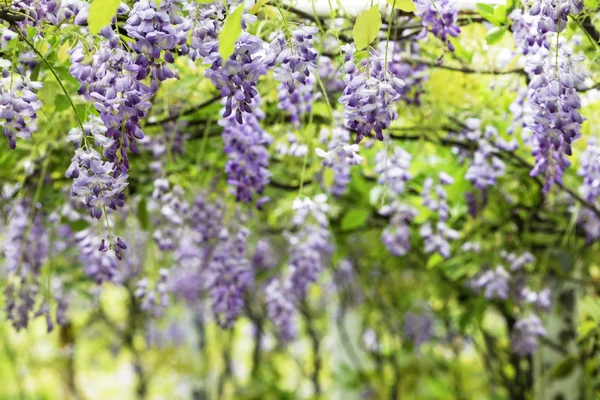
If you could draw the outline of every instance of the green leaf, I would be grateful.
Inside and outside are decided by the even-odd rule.
[[[482,3],[477,3],[475,6],[476,11],[485,19],[490,22],[497,26],[499,26],[506,22],[506,8],[502,5],[495,8],[490,5]]]
[[[494,7],[490,5],[483,3],[476,3],[475,8],[478,13],[483,16],[483,14],[492,14],[493,16],[494,11]]]
[[[494,14],[493,12],[494,18],[496,18],[500,23],[505,24],[507,21],[507,16],[506,7],[503,5],[497,5],[494,10]]]
[[[486,35],[486,42],[490,45],[492,45],[498,43],[502,38],[507,30],[507,29],[506,25],[502,27],[495,27],[490,30]]]
[[[341,229],[345,231],[353,230],[361,227],[365,225],[368,219],[369,213],[370,215],[370,210],[365,208],[360,208],[356,209],[353,209],[346,213],[341,222]]]
[[[241,20],[244,9],[243,3],[232,12],[228,14],[225,20],[222,31],[219,35],[219,52],[224,61],[228,59],[234,51],[236,42],[242,31]]]
[[[58,93],[55,98],[54,103],[55,109],[57,112],[61,112],[71,108],[67,96],[61,93]]]
[[[416,11],[416,8],[413,1],[411,0],[387,0],[388,3],[393,7],[400,10],[408,12],[412,12]]]
[[[357,50],[361,50],[369,46],[377,37],[382,24],[380,12],[378,6],[373,6],[360,14],[356,20],[353,30],[353,37]]]
[[[550,375],[554,378],[563,378],[571,374],[577,365],[578,361],[576,357],[571,355],[565,358],[552,368]]]
[[[112,19],[115,15],[120,4],[120,0],[93,0],[93,1],[89,9],[88,24],[89,30],[92,35],[98,34],[103,27],[110,24]]]
[[[442,256],[438,253],[433,253],[435,254],[431,255],[427,263],[426,268],[429,269],[433,269],[444,261],[445,261],[444,257]]]
[[[143,230],[148,231],[150,227],[150,219],[147,207],[147,202],[145,198],[142,198],[138,204],[137,212],[139,221],[141,226]]]
[[[590,316],[593,320],[600,323],[600,300],[587,296],[583,298],[580,304],[581,311],[586,315]]]

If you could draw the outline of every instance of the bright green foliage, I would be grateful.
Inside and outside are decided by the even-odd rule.
[[[378,6],[374,6],[362,12],[357,18],[352,31],[354,40],[357,50],[361,50],[368,47],[377,37],[382,24],[381,15]]]
[[[111,23],[112,18],[114,17],[120,4],[120,0],[93,0],[90,6],[88,19],[89,29],[91,34],[98,34],[103,27]]]
[[[219,52],[222,58],[226,60],[231,56],[235,48],[235,44],[242,31],[241,22],[242,14],[244,10],[244,6],[238,6],[236,9],[229,13],[225,20],[222,32],[219,35]]]

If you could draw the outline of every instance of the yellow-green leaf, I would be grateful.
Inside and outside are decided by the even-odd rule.
[[[93,0],[90,6],[88,20],[88,26],[91,34],[98,34],[103,27],[110,24],[117,11],[120,4],[120,0]]]
[[[353,30],[353,37],[357,50],[363,49],[369,46],[377,37],[382,24],[380,12],[378,6],[373,6],[360,14],[356,20]]]
[[[225,20],[222,31],[219,35],[219,53],[224,60],[229,58],[234,51],[236,42],[242,31],[241,20],[244,9],[243,3],[232,12],[228,14]]]
[[[266,4],[269,1],[267,0],[258,0],[254,6],[250,9],[250,13],[255,14],[257,14],[262,6]]]
[[[393,7],[400,10],[408,12],[412,12],[416,11],[416,8],[414,4],[413,0],[387,0],[388,3]]]

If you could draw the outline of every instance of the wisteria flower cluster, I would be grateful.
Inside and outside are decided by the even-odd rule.
[[[597,139],[592,136],[589,140],[585,151],[580,155],[580,161],[581,166],[578,173],[583,179],[581,186],[579,188],[579,192],[582,197],[592,204],[597,206],[600,195],[600,145]],[[600,238],[600,217],[591,210],[587,208],[582,208],[579,212],[578,217],[578,221],[585,232],[587,242],[590,243]]]
[[[2,69],[2,76],[0,79],[0,125],[2,129],[3,136],[7,139],[9,148],[16,149],[16,138],[30,138],[33,132],[37,130],[36,118],[37,118],[36,112],[43,106],[36,93],[44,85],[40,82],[35,82],[21,75],[11,76],[11,71],[4,68],[6,64],[11,64],[0,58],[0,66]]]
[[[551,303],[551,294],[549,289],[545,288],[536,293],[527,286],[527,278],[525,267],[535,261],[534,255],[527,252],[519,254],[502,251],[499,255],[505,265],[499,265],[494,269],[488,269],[471,280],[470,285],[474,291],[483,291],[485,297],[490,300],[496,299],[502,301],[511,298],[518,304],[521,310],[521,315],[513,327],[511,344],[514,352],[523,356],[533,354],[537,348],[537,339],[546,335],[546,332],[534,311],[546,311],[550,309]],[[504,266],[508,266],[509,273]]]
[[[384,132],[398,116],[394,103],[400,98],[404,82],[385,69],[384,60],[378,53],[374,52],[370,55],[368,71],[364,71],[356,65],[355,56],[355,46],[348,45],[343,48],[345,53],[344,64],[344,82],[346,86],[339,101],[345,107],[344,116],[347,128],[356,133],[356,142],[358,143],[365,137],[369,137],[374,130],[377,140],[384,141]]]
[[[70,72],[81,84],[79,91],[87,100],[93,103],[107,129],[104,135],[111,140],[103,144],[103,154],[112,164],[114,169],[125,173],[129,168],[127,149],[135,153],[139,152],[136,141],[143,138],[144,134],[140,127],[140,119],[144,118],[151,105],[148,99],[151,94],[150,88],[137,79],[141,67],[135,62],[133,55],[121,47],[118,37],[109,26],[102,29],[101,34],[107,39],[101,42],[101,48],[91,57],[90,61],[86,61],[86,50],[81,44],[71,51],[71,64]]]
[[[425,180],[421,194],[423,205],[436,214],[437,223],[433,226],[431,222],[427,222],[421,226],[419,232],[424,241],[425,246],[424,250],[426,254],[437,252],[441,255],[446,258],[450,257],[450,241],[458,238],[460,233],[450,228],[447,224],[450,209],[447,200],[447,193],[444,186],[450,185],[454,182],[453,178],[444,172],[440,172],[438,176],[438,182],[436,183],[433,178],[429,177]]]
[[[175,73],[166,65],[174,63],[174,55],[178,51],[184,54],[188,52],[187,41],[187,34],[191,27],[191,22],[181,16],[181,2],[174,0],[168,0],[162,1],[159,7],[149,0],[140,0],[134,4],[124,27],[130,37],[136,39],[134,49],[137,54],[136,63],[140,68],[137,72],[136,79],[141,80],[149,76],[152,80],[151,88],[154,93],[158,88],[158,82],[175,77]]]
[[[454,51],[454,47],[448,37],[457,37],[460,32],[460,28],[457,23],[458,19],[458,10],[454,0],[440,0],[436,1],[430,0],[417,0],[414,2],[416,9],[415,14],[420,17],[423,28],[418,38],[425,38],[429,30],[444,43],[445,43],[450,51]]]
[[[542,63],[536,64],[533,69],[533,75],[529,85],[528,101],[535,113],[531,119],[526,121],[528,128],[533,132],[532,141],[533,153],[536,159],[536,165],[531,172],[532,176],[543,176],[545,181],[544,192],[547,192],[554,183],[562,184],[563,171],[571,164],[567,158],[572,154],[571,144],[580,136],[581,125],[584,120],[579,111],[581,104],[576,87],[583,81],[583,77],[575,68],[575,63],[582,60],[577,56],[571,56],[571,50],[562,45],[559,49],[558,65],[553,63],[548,67]]]
[[[79,147],[76,151],[71,163],[65,174],[66,178],[72,178],[73,182],[71,191],[71,195],[81,199],[84,203],[92,217],[100,219],[107,207],[115,211],[119,208],[124,206],[124,200],[125,196],[123,191],[127,185],[127,174],[119,174],[115,177],[113,163],[103,161],[99,153],[92,149],[86,150]]]
[[[539,33],[554,32],[562,32],[567,24],[569,15],[575,15],[580,13],[584,7],[584,2],[581,0],[536,0],[531,7],[529,11],[530,15],[536,16],[539,15],[540,17],[537,28]]]
[[[350,132],[346,129],[342,127],[336,127],[331,129],[331,133],[325,128],[320,132],[321,142],[328,141],[327,151],[319,148],[316,149],[317,156],[323,158],[322,165],[327,168],[331,169],[333,173],[333,183],[331,188],[331,192],[336,198],[345,193],[350,180],[350,172],[351,166],[362,164],[363,159],[358,153],[360,147],[356,144],[350,144]]]
[[[377,153],[375,159],[376,163],[374,171],[378,176],[377,182],[381,185],[383,193],[392,199],[391,203],[385,205],[379,209],[379,214],[389,218],[388,226],[382,231],[382,241],[390,253],[395,256],[401,256],[406,254],[410,249],[410,225],[418,213],[416,209],[402,202],[396,197],[405,193],[405,184],[413,178],[412,174],[408,171],[410,167],[412,158],[410,154],[397,145],[394,149],[393,154],[388,154],[388,150],[383,150]]]

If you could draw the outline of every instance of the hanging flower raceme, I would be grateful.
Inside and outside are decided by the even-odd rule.
[[[550,42],[547,35],[539,32],[540,20],[538,16],[533,16],[527,13],[523,13],[522,9],[516,8],[511,12],[510,17],[513,21],[511,28],[513,34],[513,38],[518,49],[525,55],[532,55],[538,53],[541,49],[550,50]]]
[[[221,93],[225,101],[223,117],[228,118],[232,114],[239,125],[245,124],[244,115],[252,114],[254,105],[257,100],[258,92],[256,87],[259,77],[266,72],[266,66],[261,53],[264,44],[261,39],[248,33],[243,32],[235,45],[235,50],[228,60],[217,59],[205,73],[205,75]]]
[[[498,139],[498,133],[493,127],[487,126],[484,135],[477,140],[478,145],[477,149],[473,155],[473,159],[466,173],[465,178],[471,182],[477,189],[483,190],[496,184],[498,178],[504,176],[506,167],[504,163],[498,156],[499,151],[498,146],[493,144],[492,139]],[[504,149],[508,149],[515,150],[517,145],[515,141],[509,144],[505,143]]]
[[[382,188],[383,193],[392,199],[391,203],[385,205],[378,210],[379,214],[389,218],[388,226],[382,232],[382,241],[390,253],[395,256],[401,256],[406,254],[410,249],[410,225],[418,213],[414,208],[401,202],[396,196],[402,195],[405,191],[405,183],[412,179],[412,175],[408,170],[410,167],[412,156],[401,147],[396,146],[393,153],[389,154],[388,150],[383,150],[377,153],[375,159],[376,163],[374,171],[378,176],[377,182]]]
[[[347,186],[350,181],[350,172],[351,166],[362,164],[363,157],[358,154],[359,148],[358,144],[350,144],[350,132],[346,129],[342,127],[335,127],[330,131],[324,128],[321,132],[321,142],[328,141],[328,147],[327,152],[317,147],[316,154],[323,159],[322,165],[327,168],[331,169],[333,173],[333,183],[330,191],[335,197],[339,197],[346,192]]]
[[[344,117],[347,128],[356,132],[356,142],[358,143],[365,137],[369,137],[374,130],[377,139],[383,141],[383,133],[398,116],[394,103],[400,96],[404,82],[396,77],[391,73],[387,73],[384,68],[384,59],[377,53],[373,51],[368,60],[369,65],[366,71],[356,66],[354,54],[356,49],[352,44],[344,47],[345,56],[344,70],[346,74],[344,78],[345,88],[338,102],[344,105]]]
[[[101,35],[106,39],[101,42],[99,50],[86,63],[86,54],[83,46],[77,46],[71,52],[71,63],[70,72],[80,83],[79,93],[93,103],[107,129],[105,134],[110,140],[103,144],[103,154],[112,164],[115,171],[127,172],[129,165],[127,148],[135,154],[139,152],[136,141],[145,137],[140,127],[140,120],[145,117],[151,104],[148,100],[151,94],[150,89],[137,78],[141,67],[135,63],[134,57],[120,46],[118,36],[113,32],[111,27],[107,26],[101,30]]]
[[[420,229],[420,234],[423,239],[425,244],[424,251],[428,254],[436,252],[446,258],[450,257],[450,241],[456,239],[460,236],[458,232],[452,229],[446,224],[449,217],[449,206],[447,202],[447,193],[444,187],[453,183],[454,179],[446,173],[440,172],[438,178],[439,182],[434,185],[434,179],[429,177],[425,179],[422,194],[423,205],[436,214],[437,223],[426,222]]]
[[[151,88],[154,93],[158,88],[158,82],[175,77],[176,73],[171,70],[168,65],[173,63],[175,54],[179,52],[186,54],[188,50],[187,43],[187,33],[191,28],[191,22],[181,16],[181,2],[177,0],[162,0],[159,7],[149,0],[139,0],[134,5],[130,12],[124,28],[130,37],[136,39],[134,49],[137,54],[136,63],[140,68],[136,77],[139,81],[151,76]]]
[[[250,267],[250,263],[246,255],[246,241],[249,231],[241,227],[237,232],[219,243],[214,249],[207,273],[206,287],[212,302],[212,308],[219,324],[225,327],[230,327],[243,308],[244,301],[243,296],[246,289],[252,284],[253,274]]]
[[[458,19],[458,9],[454,0],[415,0],[414,4],[416,8],[415,14],[420,17],[423,28],[417,39],[421,39],[426,37],[428,32],[431,31],[433,35],[439,38],[447,46],[450,51],[454,51],[454,47],[448,37],[457,37],[460,32],[460,29],[457,23]]]
[[[189,214],[189,206],[183,198],[183,190],[177,186],[171,188],[167,179],[156,179],[154,182],[154,189],[148,206],[148,210],[154,213],[153,217],[154,231],[153,238],[161,251],[174,251],[183,233],[183,227]]]
[[[404,318],[404,333],[407,338],[413,342],[417,349],[430,340],[434,333],[434,319],[429,313],[407,313]]]
[[[536,16],[539,15],[540,19],[537,26],[538,33],[557,32],[562,32],[568,23],[568,16],[579,14],[584,8],[584,0],[535,0],[529,11],[530,15]]]
[[[34,212],[31,207],[24,203],[16,203],[10,211],[10,216],[2,248],[4,255],[4,264],[3,273],[7,278],[8,283],[5,290],[5,308],[7,316],[17,331],[27,327],[38,300],[38,293],[40,289],[40,271],[49,254],[49,241],[47,231],[39,214],[32,219],[29,214]],[[52,324],[46,309],[47,305],[43,300],[39,300],[39,308],[34,317],[45,315],[48,323],[48,331],[52,331]]]
[[[299,230],[295,233],[287,235],[290,251],[289,265],[290,271],[289,279],[291,283],[289,286],[292,293],[296,299],[300,300],[305,298],[311,284],[317,281],[331,253],[333,252],[326,213],[328,208],[326,195],[317,195],[313,200],[306,198],[298,198],[294,200],[293,207],[295,214],[292,222]]]
[[[148,289],[149,283],[148,278],[144,278],[137,282],[137,286],[134,294],[141,302],[140,309],[148,313],[152,316],[156,318],[160,317],[164,314],[164,310],[168,307],[170,303],[167,283],[169,271],[161,268],[159,271],[159,277],[154,289]]]
[[[406,54],[413,57],[418,56],[421,52],[420,47],[417,42],[406,43],[395,41],[389,43],[381,41],[379,47],[379,52],[385,53],[387,45],[388,59],[388,70],[397,78],[402,80],[405,84],[399,93],[402,100],[409,104],[420,105],[420,97],[424,92],[423,83],[429,78],[428,71],[428,66],[423,64],[416,64],[403,61],[403,45],[407,45]]]
[[[314,36],[318,31],[317,27],[302,27],[293,29],[289,43],[283,34],[278,35],[271,44],[269,51],[273,53],[279,66],[274,70],[275,79],[280,82],[278,87],[279,95],[279,109],[286,111],[291,115],[292,122],[298,129],[300,125],[300,116],[304,113],[310,113],[313,98],[316,80],[314,76],[318,54],[313,46]]]
[[[398,146],[395,146],[393,154],[388,154],[388,150],[383,150],[377,153],[375,159],[376,163],[374,171],[378,176],[377,182],[395,193],[399,195],[404,193],[406,183],[413,178],[411,173],[408,170],[411,164],[412,156],[402,148]]]
[[[562,184],[563,171],[571,164],[566,157],[572,154],[571,146],[573,141],[580,137],[581,124],[584,120],[579,111],[581,104],[576,88],[583,80],[583,76],[575,70],[575,62],[583,61],[579,56],[571,56],[571,51],[564,46],[560,46],[558,59],[548,67],[542,63],[535,64],[533,68],[533,76],[529,84],[529,91],[528,95],[529,103],[534,112],[533,118],[526,123],[533,134],[532,141],[533,153],[536,159],[536,164],[531,173],[531,177],[541,175],[545,181],[543,190],[546,194],[555,182]]]
[[[279,280],[273,279],[267,285],[265,291],[265,299],[268,318],[271,320],[277,331],[279,339],[284,342],[288,342],[294,339],[297,333],[297,327],[295,317],[296,309],[292,298],[288,294],[292,290],[289,286],[290,282],[286,280],[283,285]]]
[[[388,226],[383,230],[381,238],[383,243],[389,252],[395,256],[402,256],[408,253],[411,247],[410,240],[410,228],[411,222],[415,219],[418,214],[417,210],[412,207],[395,200],[391,204],[383,207],[378,211],[381,215],[389,217]]]
[[[16,149],[16,138],[30,138],[33,132],[37,131],[37,126],[36,121],[37,117],[36,112],[42,107],[42,103],[38,98],[36,91],[42,88],[43,84],[40,82],[34,82],[23,76],[15,74],[11,77],[11,72],[7,67],[11,64],[5,60],[0,58],[0,67],[2,70],[2,76],[0,79],[0,124],[3,136],[7,139],[9,148]]]
[[[478,292],[483,292],[486,299],[503,301],[511,299],[519,310],[519,315],[511,333],[511,344],[514,352],[522,356],[533,354],[536,350],[538,337],[545,336],[546,332],[535,312],[548,311],[551,306],[551,293],[549,289],[545,288],[535,292],[527,286],[527,277],[525,267],[535,261],[534,255],[527,252],[520,254],[503,251],[499,254],[503,265],[499,265],[494,269],[487,270],[474,277],[469,283],[472,289]]]
[[[91,216],[100,220],[106,207],[116,210],[124,205],[124,196],[123,191],[127,185],[127,175],[122,173],[115,177],[113,163],[103,161],[99,153],[92,149],[86,150],[82,148],[78,148],[66,173],[66,177],[73,179],[71,194],[74,197],[80,198],[88,209]]]
[[[320,98],[320,93],[315,92],[315,84],[316,80],[312,72],[306,79],[306,83],[301,85],[291,93],[287,90],[287,85],[281,83],[278,87],[278,105],[279,109],[284,111],[290,115],[290,121],[298,130],[301,126],[301,117],[304,115],[310,114],[313,102]]]
[[[596,137],[591,137],[588,142],[586,149],[580,156],[580,162],[581,166],[578,173],[584,180],[579,188],[580,195],[588,202],[598,207],[600,195],[600,146]],[[578,217],[578,222],[582,227],[586,236],[586,242],[590,243],[600,238],[600,218],[591,210],[584,207],[579,210]]]
[[[270,173],[268,169],[269,157],[266,147],[272,143],[272,137],[261,128],[258,118],[264,114],[258,108],[254,113],[248,114],[245,118],[244,124],[240,124],[232,115],[218,122],[224,127],[222,135],[225,147],[224,151],[228,158],[225,169],[227,176],[227,181],[236,197],[237,201],[250,203],[256,200],[256,204],[259,209],[269,198],[261,197],[255,200],[255,196],[261,196],[270,179]],[[254,101],[259,102],[258,98]]]
[[[533,355],[536,352],[538,344],[538,338],[545,337],[547,333],[540,319],[535,314],[530,314],[517,320],[513,328],[511,335],[511,345],[513,352],[521,356]]]

